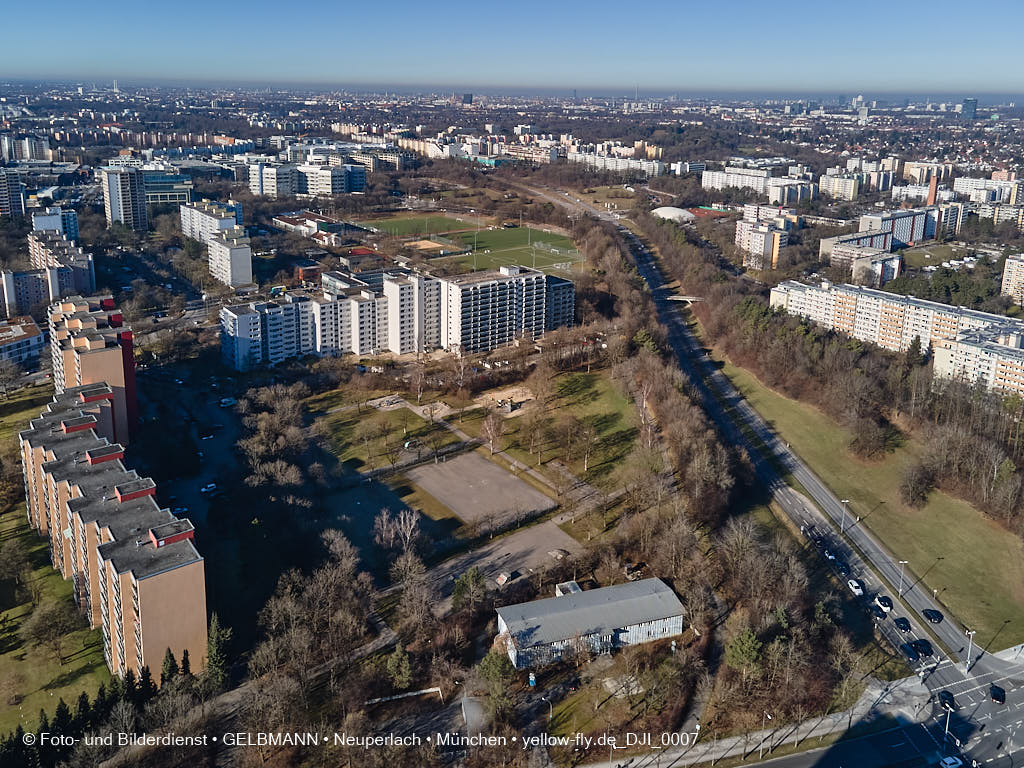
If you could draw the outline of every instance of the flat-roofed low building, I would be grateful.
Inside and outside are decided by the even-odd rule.
[[[677,595],[661,579],[652,578],[586,591],[565,590],[560,596],[497,608],[499,637],[504,639],[509,658],[517,669],[533,668],[549,664],[582,650],[594,653],[602,653],[620,647],[650,642],[679,635],[685,628],[684,609]]]
[[[25,316],[0,321],[0,361],[8,360],[23,365],[36,362],[45,349],[44,337],[35,321],[31,317]]]

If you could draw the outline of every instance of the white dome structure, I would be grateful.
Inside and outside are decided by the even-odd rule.
[[[676,207],[664,206],[652,210],[651,214],[660,218],[670,220],[681,224],[691,222],[696,218],[694,214],[689,211]]]

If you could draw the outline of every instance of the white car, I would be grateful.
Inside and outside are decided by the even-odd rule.
[[[860,582],[856,579],[850,579],[848,582],[848,586],[850,590],[855,596],[862,597],[864,594],[864,590]]]

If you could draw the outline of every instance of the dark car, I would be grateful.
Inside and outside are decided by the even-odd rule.
[[[912,628],[910,623],[908,619],[904,617],[898,617],[894,619],[894,624],[899,631],[905,632],[909,632]]]
[[[837,559],[836,566],[837,570],[844,576],[848,576],[850,572],[850,568],[846,562]]]
[[[999,704],[1005,704],[1005,690],[998,685],[992,684],[990,687],[990,697],[993,702]]]
[[[943,690],[938,692],[938,700],[943,709],[951,712],[956,710],[956,704],[953,696],[949,691]]]
[[[876,620],[884,620],[887,615],[885,611],[876,604],[871,604],[871,612]]]
[[[940,611],[932,609],[925,609],[921,614],[930,622],[936,624],[940,623],[943,619],[943,615]]]
[[[928,640],[921,638],[913,641],[913,645],[920,655],[926,657],[931,657],[934,653],[933,648]]]
[[[900,645],[900,649],[907,658],[909,662],[914,663],[918,661],[920,657],[913,645],[910,643],[905,643]]]

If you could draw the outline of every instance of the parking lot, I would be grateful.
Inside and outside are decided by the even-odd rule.
[[[444,599],[438,610],[447,610],[454,579],[472,567],[478,567],[486,577],[488,587],[492,589],[499,587],[496,580],[502,572],[509,574],[512,578],[510,583],[557,564],[558,560],[551,552],[560,557],[564,553],[575,554],[582,550],[581,545],[558,527],[552,519],[544,522],[498,538],[477,549],[449,559],[431,570]]]
[[[556,504],[552,499],[477,453],[467,453],[438,464],[426,464],[411,470],[407,474],[411,480],[448,507],[467,524],[486,520],[496,523],[513,519],[516,515],[523,517],[555,508]]]

